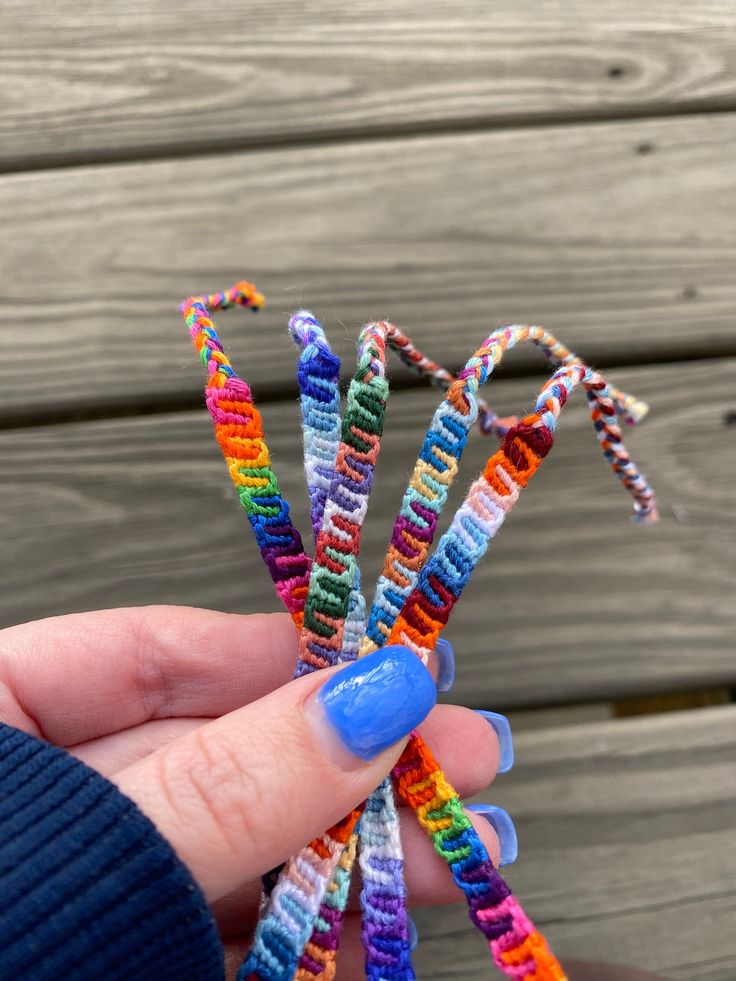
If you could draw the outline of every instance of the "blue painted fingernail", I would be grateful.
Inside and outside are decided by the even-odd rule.
[[[508,772],[514,764],[514,753],[513,742],[510,724],[507,717],[499,713],[481,710],[475,710],[494,728],[499,744],[499,763],[497,773],[502,774]]]
[[[317,699],[329,728],[349,752],[364,760],[370,760],[408,734],[424,719],[436,703],[436,687],[432,677],[417,655],[408,648],[400,645],[389,645],[351,663],[331,677],[318,692]]]
[[[454,684],[455,676],[455,657],[453,648],[449,641],[440,638],[436,643],[435,650],[438,660],[438,667],[437,690],[440,692],[449,692]]]
[[[417,949],[419,941],[418,933],[416,925],[413,919],[410,915],[407,915],[408,936],[410,952]]]
[[[518,841],[515,826],[508,812],[497,806],[486,804],[477,804],[475,805],[467,805],[467,809],[478,814],[487,820],[494,829],[499,840],[500,852],[500,866],[507,866],[513,864],[518,855]]]

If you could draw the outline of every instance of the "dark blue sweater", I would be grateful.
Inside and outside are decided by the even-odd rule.
[[[64,751],[0,723],[0,981],[144,981],[222,981],[224,972],[222,948],[213,915],[190,873],[152,823],[114,785]]]

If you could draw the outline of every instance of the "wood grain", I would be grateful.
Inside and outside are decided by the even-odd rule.
[[[480,566],[446,632],[457,649],[458,677],[452,698],[479,707],[536,706],[736,683],[733,638],[736,527],[733,492],[736,427],[723,425],[726,412],[734,410],[736,359],[616,371],[615,382],[651,401],[651,418],[628,434],[629,448],[658,491],[663,521],[647,529],[629,523],[630,501],[600,457],[585,410],[580,404],[566,408],[557,445]],[[205,410],[32,429],[0,433],[1,535],[4,546],[0,618],[2,624],[71,611],[150,602],[201,605],[242,612],[278,608],[217,449]],[[367,590],[375,581],[400,499],[438,395],[430,389],[395,393],[389,400],[386,432],[365,532],[361,564]],[[292,502],[299,526],[306,531],[297,402],[263,405],[268,441],[285,496]],[[534,402],[537,380],[495,381],[488,391],[500,411],[527,411]],[[450,500],[454,506],[495,445],[474,433]]]
[[[293,364],[285,331],[286,317],[303,303],[323,317],[338,350],[349,356],[362,321],[387,316],[409,329],[430,355],[458,366],[499,322],[541,322],[589,359],[611,364],[736,353],[736,232],[732,218],[736,198],[736,114],[723,116],[577,126],[241,154],[186,160],[6,176],[0,180],[0,204],[8,247],[0,257],[0,289],[6,326],[14,340],[0,364],[0,420],[10,421],[98,409],[193,406],[199,390],[199,371],[177,312],[178,301],[191,292],[221,288],[248,274],[269,295],[270,307],[257,319],[230,314],[220,322],[229,347],[262,396],[293,385]],[[511,360],[520,370],[539,363],[537,354],[519,352]]]
[[[160,0],[156,3],[50,0],[30,5],[23,0],[5,0],[0,11],[0,93],[0,166],[13,169],[309,139],[537,121],[736,108],[736,14],[729,0],[684,5],[674,0],[630,0],[604,5],[588,0],[565,4],[524,0],[509,4],[465,0],[449,5],[433,0],[423,4],[419,17],[411,0],[378,0],[357,4],[322,2],[249,3]]]
[[[609,961],[653,970],[675,981],[731,981],[736,974],[736,945],[733,928],[736,911],[736,838],[733,833],[733,800],[736,793],[736,707],[732,706],[522,733],[516,739],[517,764],[509,774],[500,777],[484,797],[506,808],[514,818],[520,841],[519,860],[507,871],[511,885],[562,956]],[[473,933],[463,909],[415,911],[421,940],[416,956],[417,975],[428,981],[473,981],[493,975],[484,944]]]

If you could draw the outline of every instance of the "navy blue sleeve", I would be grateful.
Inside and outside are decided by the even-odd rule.
[[[224,974],[223,952],[213,914],[188,870],[148,818],[110,782],[63,750],[0,723],[0,981],[123,981],[222,981]]]

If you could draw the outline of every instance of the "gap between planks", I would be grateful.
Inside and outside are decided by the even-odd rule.
[[[734,685],[732,596],[734,529],[728,442],[736,430],[723,424],[733,404],[735,360],[617,371],[611,380],[652,403],[651,417],[625,437],[630,449],[658,492],[663,520],[647,529],[629,523],[630,502],[601,459],[583,405],[566,408],[555,450],[469,583],[461,614],[450,622],[447,633],[458,654],[458,676],[452,698],[479,708],[507,709],[589,702]],[[213,439],[210,419],[202,412],[41,428],[25,436],[10,432],[0,436],[0,481],[4,502],[0,522],[6,558],[0,615],[4,624],[78,610],[155,602],[194,605],[243,613],[278,608]],[[375,583],[407,477],[439,394],[426,388],[389,398],[386,429],[360,555],[365,584]],[[307,529],[297,401],[264,411],[264,426],[283,493],[291,503],[297,527]],[[495,445],[473,433],[448,505],[452,509]],[[500,413],[526,411],[537,386],[507,380],[488,393]]]
[[[105,400],[99,397],[89,402],[82,397],[70,402],[60,402],[52,406],[46,405],[22,407],[10,406],[4,411],[0,407],[0,432],[11,430],[188,412],[200,412],[203,404],[202,393],[163,393],[146,397],[137,395],[127,400],[121,397]],[[736,337],[732,347],[724,342],[722,352],[708,352],[685,358],[676,348],[669,351],[672,356],[661,360],[653,353],[627,359],[618,351],[610,360],[600,356],[595,362],[595,368],[601,371],[614,371],[632,367],[677,367],[692,363],[713,361],[718,358],[728,359],[736,354]],[[551,375],[544,363],[523,362],[519,364],[502,364],[494,372],[494,381],[535,379],[540,383]],[[287,386],[268,385],[259,387],[258,406],[291,402],[298,397],[298,388],[295,382]],[[426,388],[426,381],[404,372],[391,380],[391,392],[395,393]],[[463,366],[458,364],[448,366],[451,373],[456,374]],[[731,424],[728,419],[724,417],[724,423]],[[395,361],[392,367],[401,367]]]
[[[464,119],[367,126],[359,131],[339,128],[279,134],[273,133],[266,136],[216,137],[174,145],[164,144],[125,148],[120,147],[111,152],[104,147],[76,154],[71,152],[55,158],[51,155],[20,157],[10,161],[0,160],[0,176],[4,176],[88,167],[102,167],[126,164],[214,158],[249,152],[291,151],[321,146],[335,147],[397,141],[408,142],[428,137],[446,137],[511,131],[540,130],[585,125],[592,126],[618,122],[656,121],[677,118],[718,116],[736,113],[736,98],[720,104],[707,99],[682,106],[663,105],[644,109],[633,107],[616,107],[586,112],[570,112],[532,113],[517,117]]]
[[[246,19],[237,0],[180,4],[167,0],[143,8],[133,0],[122,0],[111,9],[103,0],[91,0],[83,9],[53,0],[30,6],[22,0],[5,0],[0,10],[0,35],[7,47],[0,62],[0,82],[6,111],[0,121],[0,153],[7,165],[73,158],[113,158],[233,144],[272,146],[282,140],[354,139],[366,134],[498,125],[525,125],[563,119],[628,118],[734,107],[735,18],[728,0],[685,6],[675,0],[620,0],[615,4],[540,4],[527,0],[503,5],[466,0],[450,5],[434,0],[423,3],[420,18],[410,0],[375,0],[355,6],[324,0],[309,4],[249,2]]]

